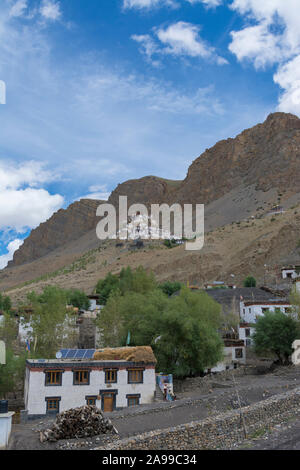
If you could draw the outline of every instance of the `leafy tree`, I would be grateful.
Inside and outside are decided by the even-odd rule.
[[[11,300],[9,296],[3,296],[0,292],[0,310],[1,310],[8,313],[11,311],[12,307],[12,305]]]
[[[67,310],[68,292],[59,288],[51,286],[47,286],[41,295],[37,295],[34,291],[28,295],[28,299],[31,303],[33,311],[30,320],[30,325],[33,331],[29,333],[32,348],[31,355],[38,357],[49,358],[53,358],[58,349],[65,347],[72,347],[76,339],[75,327],[76,319],[74,313]],[[27,319],[22,320],[26,323]]]
[[[75,307],[79,309],[88,310],[90,307],[90,301],[87,295],[82,291],[78,289],[74,289],[69,291],[69,296],[68,303]]]
[[[16,356],[12,349],[10,345],[6,349],[6,365],[0,365],[0,397],[5,398],[7,393],[12,392],[22,387],[24,381],[24,377],[26,356],[25,352]]]
[[[245,278],[244,283],[244,287],[256,287],[256,280],[253,276],[249,276]]]
[[[16,320],[7,313],[4,313],[4,319],[0,325],[0,339],[4,341],[6,346],[6,365],[0,365],[0,397],[5,398],[6,394],[22,388],[23,386],[25,368],[26,350],[16,356],[13,351],[16,338],[17,338],[17,325]]]
[[[96,293],[99,294],[100,301],[102,304],[106,304],[110,295],[118,290],[123,295],[128,292],[145,293],[157,288],[157,284],[153,273],[147,273],[145,269],[141,266],[137,267],[133,272],[130,267],[124,268],[121,270],[120,275],[114,275],[110,273],[107,275],[105,279],[98,281],[96,288]]]
[[[158,365],[161,370],[167,370],[172,373],[177,377],[184,377],[201,373],[207,368],[213,367],[222,359],[223,355],[224,344],[217,330],[221,327],[222,321],[222,316],[220,312],[220,306],[205,293],[193,293],[184,287],[179,296],[169,300],[168,308],[161,319],[160,338],[154,346],[154,351],[158,360]]]
[[[293,341],[299,337],[300,330],[299,329],[299,323],[293,318],[281,312],[267,312],[257,320],[255,332],[253,336],[255,352],[259,354],[267,352],[274,353],[277,357],[280,364],[284,364],[288,363],[289,356],[293,353],[292,346]]]
[[[100,295],[99,296],[100,303],[105,305],[111,293],[119,288],[119,280],[118,276],[114,275],[110,272],[103,280],[99,280],[96,286],[96,293]]]
[[[109,299],[106,306],[97,320],[98,325],[102,332],[104,345],[113,347],[126,345],[128,330],[131,334],[131,345],[151,345],[158,360],[158,369],[165,370],[179,377],[186,376],[203,372],[205,368],[214,366],[222,357],[223,343],[217,331],[221,326],[222,322],[221,307],[205,293],[193,293],[183,287],[180,296],[173,298],[167,297],[158,287],[145,293],[135,292],[128,292],[124,295],[116,291]]]
[[[182,285],[180,282],[176,282],[166,281],[166,282],[161,284],[158,286],[166,295],[170,296],[174,293],[180,291],[182,287]]]

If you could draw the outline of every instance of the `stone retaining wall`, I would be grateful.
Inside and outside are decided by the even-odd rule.
[[[241,418],[240,410],[234,410],[216,416],[166,429],[149,432],[118,441],[95,450],[191,450],[214,449],[232,449],[242,442],[245,438],[243,422]],[[246,407],[242,408],[242,413],[244,420],[247,433],[247,438],[251,438],[256,432],[265,430],[288,419],[296,416],[300,411],[300,387],[288,392],[274,396],[265,400]]]

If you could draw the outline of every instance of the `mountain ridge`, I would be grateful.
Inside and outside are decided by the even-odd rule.
[[[300,201],[300,119],[295,115],[283,113],[274,113],[269,115],[264,122],[243,131],[235,137],[219,141],[196,158],[189,167],[186,176],[183,180],[170,180],[154,176],[147,176],[126,181],[118,185],[109,197],[108,202],[118,208],[118,198],[122,195],[128,195],[128,206],[134,203],[142,203],[148,206],[155,203],[206,204],[206,229],[210,230],[247,217],[250,213],[255,215],[260,211],[267,211],[274,205],[279,203],[288,207]],[[91,232],[95,239],[90,246],[98,246],[95,233],[96,225],[99,220],[96,216],[96,208],[102,201],[84,199],[71,204],[68,208],[59,210],[48,220],[32,231],[21,247],[15,252],[13,260],[7,266],[11,268],[32,262],[61,248]]]

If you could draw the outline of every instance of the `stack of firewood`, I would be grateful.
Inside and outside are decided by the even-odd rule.
[[[102,412],[95,406],[87,405],[82,407],[71,409],[61,413],[57,416],[56,420],[51,428],[45,430],[40,432],[40,442],[48,441],[56,441],[62,439],[68,439],[89,437],[105,433],[113,432],[117,432],[110,420],[104,417]]]

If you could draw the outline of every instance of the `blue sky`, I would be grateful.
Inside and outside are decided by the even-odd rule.
[[[0,268],[4,266],[27,235],[55,211],[82,197],[106,198],[119,182],[151,174],[172,179],[184,179],[190,163],[207,148],[224,138],[233,137],[244,129],[264,120],[269,113],[279,110],[300,115],[300,37],[299,0],[176,0],[0,0],[0,80],[6,84],[6,104],[0,104]]]

